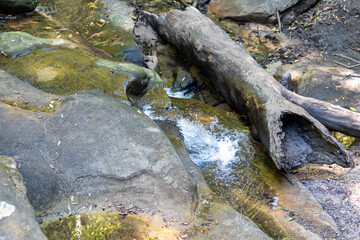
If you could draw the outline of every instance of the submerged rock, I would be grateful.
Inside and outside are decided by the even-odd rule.
[[[0,55],[0,66],[6,67],[9,72],[28,83],[44,91],[55,94],[71,94],[83,90],[97,90],[125,101],[127,98],[126,93],[128,85],[132,82],[136,82],[142,85],[142,90],[146,89],[148,86],[162,83],[162,81],[156,72],[136,65],[131,63],[119,63],[102,59],[94,56],[90,53],[86,52],[78,45],[66,40],[58,39],[46,39],[34,37],[26,33],[12,32],[0,33],[0,37],[6,40],[0,43],[0,49],[9,55],[8,56]]]
[[[65,26],[71,28],[75,33],[73,36],[77,35],[89,42],[93,46],[108,53],[117,60],[129,61],[138,65],[142,66],[144,57],[140,47],[137,45],[133,31],[135,24],[132,13],[134,9],[128,6],[125,2],[121,1],[108,0],[95,2],[86,3],[78,0],[70,2],[66,0],[48,0],[42,2],[40,5],[45,13],[48,11],[51,16]]]
[[[47,239],[42,232],[37,221],[35,219],[35,213],[26,196],[27,189],[24,185],[22,177],[18,171],[22,167],[15,162],[13,158],[4,156],[0,156],[0,230],[0,239],[13,240],[17,239],[36,240],[45,240]]]
[[[173,132],[174,129],[172,129],[167,126],[166,133],[176,150],[185,167],[189,173],[192,179],[196,181],[198,188],[197,194],[198,200],[197,208],[195,212],[194,232],[192,234],[191,239],[221,239],[225,236],[229,239],[252,239],[256,240],[265,239],[269,239],[255,224],[246,217],[224,202],[221,198],[211,191],[209,187],[206,183],[199,169],[190,158],[185,145],[180,136]]]
[[[16,57],[25,55],[29,53],[33,50],[37,48],[56,47],[66,47],[73,48],[77,47],[77,45],[69,41],[62,39],[47,39],[35,37],[30,34],[23,32],[4,32],[0,34],[0,50],[10,57],[16,58]]]

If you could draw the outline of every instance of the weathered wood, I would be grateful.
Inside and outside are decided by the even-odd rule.
[[[306,110],[310,114],[324,125],[330,130],[338,131],[346,134],[352,136],[359,138],[360,136],[360,114],[346,109],[329,103],[312,98],[302,96],[294,93],[285,89],[280,89],[281,93],[283,97],[295,104],[300,106]]]
[[[219,27],[193,7],[189,7],[184,11],[175,10],[159,16],[146,14],[150,23],[164,39],[173,44],[199,66],[203,73],[208,77],[230,105],[235,109],[248,115],[255,131],[279,169],[291,169],[300,167],[309,163],[324,163],[329,164],[336,163],[343,167],[353,167],[354,163],[349,157],[345,149],[332,137],[324,126],[301,107],[291,102],[291,101],[299,103],[299,98],[294,98],[290,101],[283,97],[287,95],[290,100],[291,94],[268,73],[260,67],[257,63],[241,46],[237,44]]]

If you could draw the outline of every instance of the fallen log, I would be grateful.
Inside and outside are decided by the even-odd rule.
[[[288,90],[284,88],[279,89],[283,97],[295,104],[300,106],[306,110],[310,114],[324,125],[330,130],[337,131],[344,133],[344,134],[358,138],[360,137],[360,114],[329,103],[312,98],[308,97],[304,97]]]
[[[335,163],[343,167],[353,167],[354,163],[342,145],[335,140],[324,126],[303,108],[297,105],[300,101],[280,84],[268,73],[260,67],[254,59],[239,45],[234,42],[223,30],[193,7],[189,7],[184,11],[175,10],[158,16],[146,13],[149,23],[158,31],[159,35],[185,53],[189,59],[196,63],[209,80],[210,79],[216,88],[223,96],[232,108],[247,114],[254,129],[278,168],[288,170],[301,167],[309,163],[322,163],[331,164]],[[327,114],[337,114],[332,111]],[[354,119],[358,118],[357,114]]]

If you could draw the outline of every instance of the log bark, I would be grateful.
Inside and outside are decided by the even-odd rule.
[[[268,73],[260,67],[257,63],[241,46],[237,44],[219,27],[193,7],[189,7],[184,11],[175,10],[158,16],[151,14],[146,14],[149,22],[163,38],[175,46],[192,60],[212,82],[232,108],[247,114],[251,123],[257,134],[278,168],[288,170],[304,166],[309,163],[322,163],[331,164],[335,163],[343,167],[353,167],[354,163],[343,146],[332,137],[324,126],[304,109],[293,103],[300,103],[301,98],[297,98],[280,84]]]

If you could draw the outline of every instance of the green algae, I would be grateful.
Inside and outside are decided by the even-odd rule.
[[[128,215],[125,217],[118,213],[81,213],[73,216],[66,216],[51,220],[45,219],[41,227],[44,233],[48,238],[50,240],[67,239],[71,240],[80,239],[88,239],[86,240],[99,239],[109,240],[114,239],[128,240],[139,239],[159,239],[157,238],[165,239],[168,237],[175,237],[174,232],[163,228],[152,223],[146,218],[136,215]]]
[[[111,55],[116,59],[122,60],[126,60],[126,54],[127,50],[132,48],[136,49],[136,44],[134,44],[134,37],[132,33],[126,32],[119,32],[119,30],[115,29],[109,25],[105,25],[101,30],[96,31],[95,29],[91,32],[87,38],[88,42],[94,46],[98,48],[103,50]],[[138,53],[139,55],[140,49]]]
[[[8,105],[16,108],[20,108],[26,110],[35,111],[39,111],[48,113],[52,113],[59,109],[61,106],[61,102],[59,99],[55,99],[51,101],[50,100],[46,106],[42,105],[36,102],[29,102],[26,100],[22,98],[6,98],[4,101],[4,103]]]
[[[42,226],[42,230],[49,240],[66,239],[102,239],[133,239],[138,237],[136,234],[135,227],[130,221],[126,221],[121,218],[118,214],[82,214],[74,216],[70,216],[60,218],[56,221],[51,222]]]
[[[125,87],[125,83],[131,80],[128,73],[123,74],[119,72],[115,73],[108,72],[109,70],[94,66],[97,58],[77,49],[58,49],[36,50],[25,56],[19,57],[14,59],[4,58],[0,58],[0,63],[6,70],[20,79],[29,83],[33,86],[48,93],[63,95],[67,95],[75,93],[82,90],[97,90],[118,98],[122,100],[126,100]]]
[[[143,56],[135,41],[135,37],[132,31],[134,26],[134,22],[130,16],[130,11],[124,2],[114,2],[111,9],[102,2],[98,1],[84,0],[69,1],[63,0],[58,1],[48,0],[43,0],[40,4],[46,13],[46,9],[52,9],[51,16],[65,26],[73,30],[74,32],[93,46],[106,52],[116,59],[125,61],[129,60],[141,65]],[[128,53],[129,49],[133,50]]]

